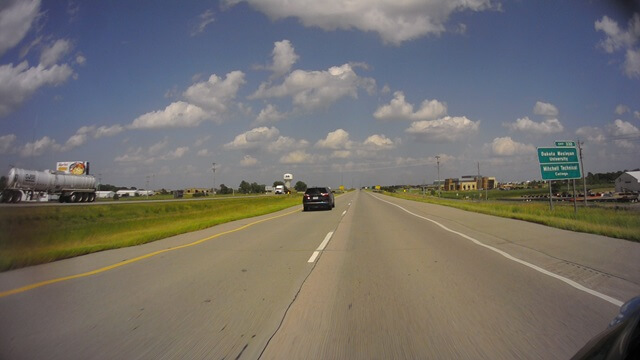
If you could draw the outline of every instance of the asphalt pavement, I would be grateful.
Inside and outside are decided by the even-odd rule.
[[[493,359],[567,359],[589,339],[601,331],[616,314],[620,303],[640,293],[640,244],[605,237],[571,232],[438,206],[395,199],[383,195],[356,191],[337,197],[334,210],[302,212],[300,206],[257,218],[242,220],[132,248],[113,250],[0,274],[0,359],[103,359],[126,358],[151,359],[416,359],[420,358]]]

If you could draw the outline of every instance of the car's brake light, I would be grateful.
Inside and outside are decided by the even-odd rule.
[[[327,193],[321,193],[321,196],[325,196],[325,197],[330,195]]]

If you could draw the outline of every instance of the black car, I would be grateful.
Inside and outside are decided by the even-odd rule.
[[[305,211],[309,210],[313,208],[324,208],[330,210],[335,207],[335,202],[333,193],[329,187],[309,187],[305,192],[303,199],[303,210]]]

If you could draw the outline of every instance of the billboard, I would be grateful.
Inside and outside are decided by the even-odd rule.
[[[79,175],[89,175],[89,171],[90,169],[88,161],[70,161],[66,162],[57,162],[56,167],[56,171],[68,174]]]

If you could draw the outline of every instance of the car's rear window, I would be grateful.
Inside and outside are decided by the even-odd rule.
[[[315,194],[326,193],[328,192],[327,189],[323,188],[308,188],[305,193],[308,194]]]

